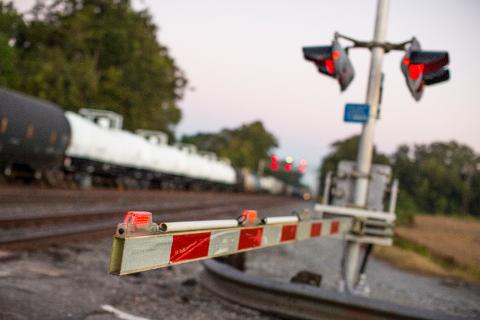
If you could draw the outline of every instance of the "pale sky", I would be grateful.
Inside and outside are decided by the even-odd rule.
[[[376,1],[254,0],[231,1],[219,0],[134,0],[135,8],[148,7],[160,29],[157,38],[166,45],[179,66],[184,70],[194,91],[187,91],[185,98],[179,103],[184,116],[177,128],[177,136],[199,132],[212,132],[259,119],[279,138],[280,148],[275,152],[282,157],[290,155],[297,159],[306,158],[309,163],[307,182],[312,183],[321,158],[327,153],[331,142],[360,132],[362,125],[343,122],[344,104],[348,102],[361,103],[365,101],[370,51],[363,49],[351,50],[350,55],[357,75],[346,92],[341,94],[336,80],[319,74],[314,65],[303,60],[301,48],[306,45],[329,45],[335,31],[363,40],[372,39]],[[393,52],[385,56],[383,68],[385,79],[381,117],[376,129],[375,142],[381,152],[393,152],[399,144],[425,143],[455,139],[480,151],[480,90],[479,86],[480,66],[478,62],[480,21],[480,1],[439,1],[391,0],[387,38],[391,42],[400,42],[416,36],[425,50],[449,50],[451,81],[426,88],[421,102],[415,102],[408,91],[399,67],[403,53]],[[30,8],[34,0],[13,0],[21,11]]]

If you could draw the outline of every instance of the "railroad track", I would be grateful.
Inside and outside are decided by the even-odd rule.
[[[163,193],[157,201],[151,199],[123,204],[113,203],[100,206],[102,198],[95,198],[90,206],[82,206],[76,210],[74,206],[59,207],[54,204],[52,209],[48,210],[49,204],[42,203],[40,199],[36,199],[38,205],[42,210],[29,210],[13,214],[6,209],[0,208],[0,249],[25,249],[36,248],[54,244],[61,244],[67,241],[76,240],[82,240],[110,236],[115,232],[116,224],[122,220],[126,211],[131,210],[140,210],[153,212],[155,221],[188,220],[228,218],[239,216],[242,210],[249,208],[261,209],[284,204],[293,200],[287,198],[273,197],[265,197],[253,195],[218,194],[218,199],[211,194],[205,194],[204,198],[196,194],[183,193],[181,197],[176,196],[169,200]],[[20,208],[25,202],[23,197],[18,205]],[[14,204],[9,206],[15,208]]]
[[[256,309],[264,312],[288,318],[309,319],[332,319],[336,320],[365,319],[373,320],[382,319],[402,320],[411,319],[421,320],[466,319],[447,314],[403,306],[380,300],[346,294],[307,285],[283,282],[249,274],[238,270],[228,265],[215,260],[207,260],[203,262],[205,270],[200,276],[200,283],[210,291],[232,302]]]

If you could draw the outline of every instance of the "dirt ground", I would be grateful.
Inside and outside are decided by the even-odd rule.
[[[399,226],[395,228],[396,237],[394,246],[388,247],[375,247],[374,255],[400,269],[421,274],[440,277],[447,281],[480,284],[480,222],[472,218],[455,218],[442,216],[420,215],[415,218],[415,224],[410,227]]]
[[[433,256],[437,256],[454,265],[462,267],[473,272],[480,272],[480,222],[473,219],[469,219],[451,218],[443,216],[434,216],[420,215],[415,218],[415,223],[413,227],[397,227],[396,232],[399,237],[416,243],[428,249]]]
[[[273,316],[227,302],[204,289],[197,280],[203,269],[201,263],[197,262],[155,270],[131,276],[120,277],[110,275],[107,270],[111,248],[111,238],[76,242],[34,251],[0,252],[0,319],[76,319],[80,320],[155,319],[230,319],[234,320],[245,319],[274,320]],[[440,278],[426,277],[398,270],[373,258],[369,263],[367,272],[373,298],[382,299],[408,306],[413,306],[478,319],[480,315],[480,286],[461,283],[449,283]],[[256,251],[248,256],[248,268],[250,272],[287,281],[301,269],[323,274],[322,287],[335,290],[338,284],[342,242],[336,239],[320,239],[323,241],[305,241],[291,245]],[[263,210],[260,214],[269,215],[288,214],[294,209],[298,210],[308,204],[295,202]],[[129,312],[127,318],[122,312]]]

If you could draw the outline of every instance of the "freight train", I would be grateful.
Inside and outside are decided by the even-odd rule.
[[[271,176],[258,176],[245,169],[234,169],[228,159],[218,158],[215,153],[199,151],[195,146],[187,144],[169,144],[167,135],[159,131],[138,130],[134,133],[122,129],[122,117],[112,111],[88,109],[80,109],[79,113],[65,112],[57,105],[22,94],[8,89],[0,88],[0,168],[4,177],[8,179],[13,177],[28,178],[47,181],[51,185],[74,185],[85,187],[95,185],[128,188],[151,188],[193,190],[224,190],[231,191],[264,192],[275,194],[303,195],[304,190],[286,184]]]

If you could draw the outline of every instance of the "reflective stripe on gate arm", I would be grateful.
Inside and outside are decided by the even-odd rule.
[[[350,227],[351,219],[346,218],[316,220],[260,225],[252,227],[240,227],[220,229],[180,232],[131,237],[114,237],[113,247],[110,268],[111,273],[121,275],[154,269],[187,262],[210,258],[278,245],[288,244],[292,242],[313,238],[329,236],[342,236]]]

